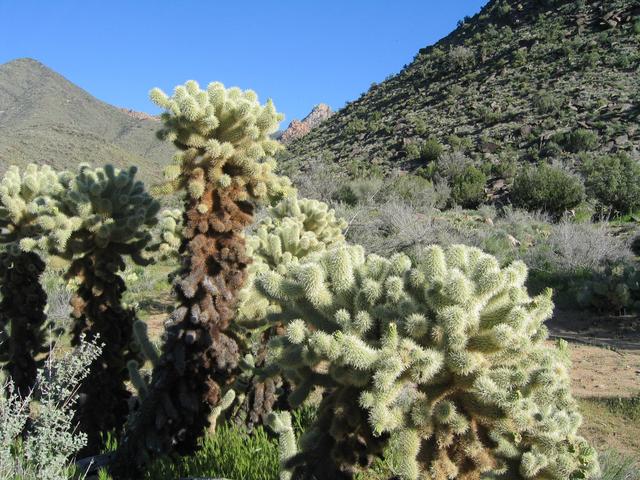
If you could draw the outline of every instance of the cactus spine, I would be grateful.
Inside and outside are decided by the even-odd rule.
[[[180,251],[184,253],[183,266],[175,288],[178,302],[166,328],[162,354],[154,370],[146,399],[132,418],[119,450],[118,463],[122,469],[144,462],[149,452],[176,452],[183,454],[192,452],[209,423],[210,414],[223,397],[225,385],[231,383],[237,373],[239,357],[238,345],[227,330],[234,315],[237,296],[245,281],[250,260],[246,253],[243,230],[253,222],[254,201],[282,196],[291,187],[272,173],[275,162],[270,159],[278,148],[278,143],[270,139],[281,118],[270,101],[264,106],[259,104],[255,93],[234,88],[226,89],[219,83],[212,83],[203,92],[195,81],[176,88],[171,98],[156,88],[151,93],[152,100],[167,111],[163,116],[165,127],[160,136],[173,142],[178,150],[174,164],[166,170],[166,191],[186,190],[183,237]]]
[[[598,473],[596,453],[577,432],[581,419],[569,390],[566,354],[545,344],[547,332],[543,323],[553,312],[550,291],[531,299],[524,286],[526,266],[517,262],[501,270],[496,259],[474,248],[457,245],[444,250],[430,246],[414,266],[407,256],[396,254],[389,259],[364,254],[360,247],[342,246],[308,259],[283,274],[269,271],[258,278],[257,285],[271,300],[280,302],[287,333],[272,340],[271,360],[296,387],[289,397],[293,408],[301,403],[317,388],[325,389],[315,425],[300,439],[300,453],[291,452],[285,465],[295,478],[350,478],[383,454],[396,475],[403,479],[477,479],[481,478],[566,479],[589,478]]]
[[[126,383],[129,379],[127,361],[141,358],[133,339],[133,324],[136,320],[135,311],[122,306],[122,296],[126,289],[125,283],[118,273],[125,268],[124,257],[128,256],[139,264],[147,263],[141,254],[150,240],[149,229],[156,223],[159,204],[145,192],[144,185],[135,179],[136,169],[132,166],[127,172],[108,165],[104,168],[92,169],[83,165],[76,176],[67,179],[61,201],[65,212],[69,217],[78,219],[79,224],[70,237],[63,255],[71,262],[65,277],[78,281],[78,289],[71,301],[74,320],[72,332],[72,345],[79,345],[83,337],[92,340],[98,336],[104,345],[101,356],[91,367],[90,373],[81,384],[77,413],[80,429],[88,434],[87,452],[94,453],[100,449],[100,432],[120,432],[128,414],[128,400],[130,396]]]

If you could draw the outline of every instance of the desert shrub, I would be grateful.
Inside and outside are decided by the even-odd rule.
[[[531,268],[553,274],[579,275],[583,273],[589,274],[600,269],[610,262],[622,262],[629,263],[633,257],[625,240],[612,235],[606,223],[576,223],[565,220],[552,226],[548,235],[540,247],[529,251],[526,258],[527,263]]]
[[[539,113],[550,113],[556,110],[557,106],[557,101],[555,97],[545,92],[543,92],[533,98],[533,105]]]
[[[621,454],[612,450],[608,450],[599,454],[599,458],[601,465],[602,473],[596,480],[640,480],[640,465],[636,456]]]
[[[485,199],[485,188],[487,180],[487,176],[483,172],[473,165],[469,165],[464,167],[461,171],[453,175],[450,180],[451,192],[451,196],[455,203],[465,208],[475,208]]]
[[[94,343],[82,342],[74,349],[56,360],[50,356],[43,369],[38,371],[34,390],[27,396],[19,396],[11,380],[4,383],[0,401],[0,478],[5,479],[38,480],[65,480],[71,477],[72,470],[70,460],[86,443],[86,433],[76,431],[73,411],[78,398],[77,389],[79,384],[88,374],[89,365],[100,355],[100,347]]]
[[[593,277],[584,282],[578,292],[577,298],[580,305],[594,310],[600,313],[617,314],[627,314],[640,312],[640,271],[637,266],[623,263],[608,264],[603,270],[595,273]]]
[[[542,210],[554,215],[559,216],[565,212],[578,206],[584,200],[585,189],[581,179],[576,175],[560,167],[550,165],[543,163],[538,166],[524,168],[515,178],[511,194],[512,203],[516,206],[532,210]]]
[[[582,171],[585,177],[586,190],[588,195],[595,198],[599,202],[601,210],[619,213],[630,213],[640,209],[640,163],[623,153],[612,155],[588,159],[582,166]]]
[[[426,163],[437,161],[440,156],[443,152],[443,147],[436,138],[432,137],[423,142],[420,148],[420,160]]]
[[[344,182],[332,195],[332,200],[339,202],[343,202],[351,206],[368,204],[374,201],[376,197],[380,195],[385,185],[383,179],[374,178],[370,179],[359,179]]]
[[[577,153],[592,150],[598,146],[598,135],[592,131],[584,129],[578,129],[571,132],[565,133],[554,137],[566,150],[573,153]]]
[[[405,203],[418,210],[423,211],[435,208],[442,208],[446,206],[450,196],[450,190],[442,183],[436,183],[417,175],[406,174],[402,175],[391,181],[388,187],[383,193],[383,197],[388,201],[400,201]]]
[[[591,478],[599,472],[595,451],[576,433],[582,419],[569,392],[568,353],[564,342],[555,349],[546,345],[547,331],[542,322],[552,314],[551,291],[530,299],[524,286],[527,268],[519,261],[501,270],[496,260],[476,249],[455,245],[444,251],[438,247],[428,248],[414,264],[404,255],[366,257],[360,247],[346,246],[326,252],[286,272],[265,274],[258,282],[267,296],[281,303],[287,331],[272,342],[272,360],[297,387],[288,398],[292,407],[300,404],[320,385],[325,389],[315,422],[300,439],[299,452],[285,415],[272,415],[272,423],[282,435],[281,451],[285,468],[296,478],[350,478],[382,455],[393,473],[403,479],[417,479],[428,473],[437,478],[480,478],[484,472],[507,477],[563,479]]]
[[[415,143],[410,143],[405,146],[404,151],[405,156],[409,160],[414,160],[419,158],[420,156],[420,147]]]
[[[452,67],[457,69],[470,67],[474,63],[475,57],[473,50],[467,47],[463,46],[458,46],[451,49],[449,53],[449,60]]]

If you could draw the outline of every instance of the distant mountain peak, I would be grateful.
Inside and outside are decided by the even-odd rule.
[[[288,127],[282,134],[280,138],[283,143],[285,144],[302,137],[309,133],[309,131],[328,119],[333,113],[330,107],[327,104],[321,103],[316,105],[308,115],[301,121],[297,120],[293,120]]]
[[[136,164],[140,168],[141,178],[150,181],[160,180],[164,164],[168,163],[172,155],[172,146],[157,139],[158,120],[152,116],[115,107],[99,100],[37,60],[30,58],[20,58],[0,65],[0,175],[10,165],[24,166],[29,163],[46,163],[60,169],[76,169],[78,164],[86,162],[98,166],[109,162],[121,168]]]

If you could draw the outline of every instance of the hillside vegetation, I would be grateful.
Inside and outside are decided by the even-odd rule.
[[[100,101],[37,61],[30,59],[18,59],[0,66],[0,174],[4,172],[10,164],[24,167],[29,163],[47,164],[59,169],[75,169],[78,164],[85,162],[96,165],[110,163],[123,168],[133,164],[139,166],[143,179],[154,182],[161,178],[162,166],[168,163],[172,153],[166,144],[156,138],[155,133],[161,125],[157,120],[136,118],[115,107]]]
[[[621,154],[638,159],[640,99],[639,95],[640,37],[640,3],[636,0],[590,1],[542,0],[492,0],[478,14],[461,22],[455,31],[434,45],[420,50],[413,61],[398,74],[377,85],[303,137],[292,143],[283,158],[291,170],[314,161],[334,161],[349,166],[352,172],[385,173],[400,169],[432,176],[435,161],[444,154],[455,152],[468,156],[485,176],[489,194],[499,197],[508,190],[520,165],[540,161],[561,162],[563,169],[579,170],[593,158]]]

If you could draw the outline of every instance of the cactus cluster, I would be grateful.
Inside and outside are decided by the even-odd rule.
[[[309,258],[282,274],[271,270],[259,276],[256,283],[267,297],[280,303],[286,334],[272,339],[269,362],[296,386],[289,398],[292,408],[302,404],[316,388],[324,391],[316,422],[301,438],[299,452],[290,444],[284,463],[294,478],[351,478],[358,471],[369,466],[374,458],[383,455],[395,474],[402,479],[430,478],[436,480],[490,478],[560,479],[588,478],[598,472],[596,453],[577,432],[581,419],[569,390],[566,353],[546,345],[547,331],[543,323],[552,314],[551,292],[530,299],[524,286],[527,270],[519,261],[501,270],[496,259],[474,248],[456,245],[444,250],[436,246],[426,249],[415,263],[400,253],[387,259],[374,255],[365,256],[361,247],[343,245]]]
[[[181,271],[174,284],[178,304],[166,325],[161,355],[153,372],[146,397],[130,420],[119,449],[116,468],[122,476],[136,474],[130,466],[145,462],[151,453],[191,453],[210,422],[211,414],[239,373],[240,352],[236,341],[228,330],[234,315],[238,293],[244,285],[251,260],[246,251],[244,231],[254,220],[254,202],[282,197],[291,191],[290,182],[272,173],[275,163],[271,157],[279,147],[270,137],[281,118],[270,101],[265,105],[260,104],[255,93],[234,88],[226,89],[219,83],[212,83],[203,92],[195,81],[176,88],[171,98],[155,88],[151,93],[152,100],[167,111],[162,115],[165,127],[160,133],[161,137],[173,142],[178,150],[174,164],[166,170],[166,191],[185,190],[184,225],[180,249],[183,254]]]
[[[264,105],[259,104],[256,93],[250,90],[244,91],[236,87],[227,89],[219,82],[210,83],[206,90],[201,90],[197,82],[188,80],[185,85],[176,87],[173,95],[169,97],[159,89],[153,89],[150,94],[152,101],[167,111],[162,116],[165,127],[159,133],[160,137],[174,143],[179,150],[174,157],[174,163],[165,170],[166,191],[186,190],[192,199],[199,200],[198,211],[202,214],[212,211],[209,198],[215,189],[234,191],[237,200],[244,201],[251,199],[282,196],[288,186],[287,182],[272,173],[276,163],[272,158],[281,146],[269,136],[276,131],[283,116],[277,113],[271,99]]]
[[[335,212],[324,203],[319,201],[291,196],[268,209],[267,215],[257,226],[253,234],[247,237],[247,251],[253,261],[249,268],[249,278],[241,293],[238,308],[237,321],[242,325],[254,328],[264,326],[270,314],[278,308],[277,303],[272,302],[254,287],[254,280],[256,276],[269,271],[286,272],[289,267],[310,255],[345,242],[343,233],[347,225],[345,220],[335,216]]]
[[[272,320],[271,315],[278,311],[279,306],[264,296],[254,285],[255,276],[271,270],[285,272],[290,265],[295,264],[309,255],[345,242],[343,234],[347,222],[335,216],[335,212],[322,202],[291,196],[268,208],[266,217],[259,222],[253,234],[247,237],[247,251],[253,261],[249,267],[247,281],[240,293],[234,327],[239,331],[239,344],[243,352],[248,352],[241,363],[243,374],[238,376],[232,388],[237,392],[237,406],[230,412],[235,420],[251,428],[258,423],[263,423],[273,407],[282,408],[287,406],[285,394],[289,385],[283,385],[280,378],[261,378],[255,373],[264,367],[268,341],[274,336],[282,333],[280,325]]]

